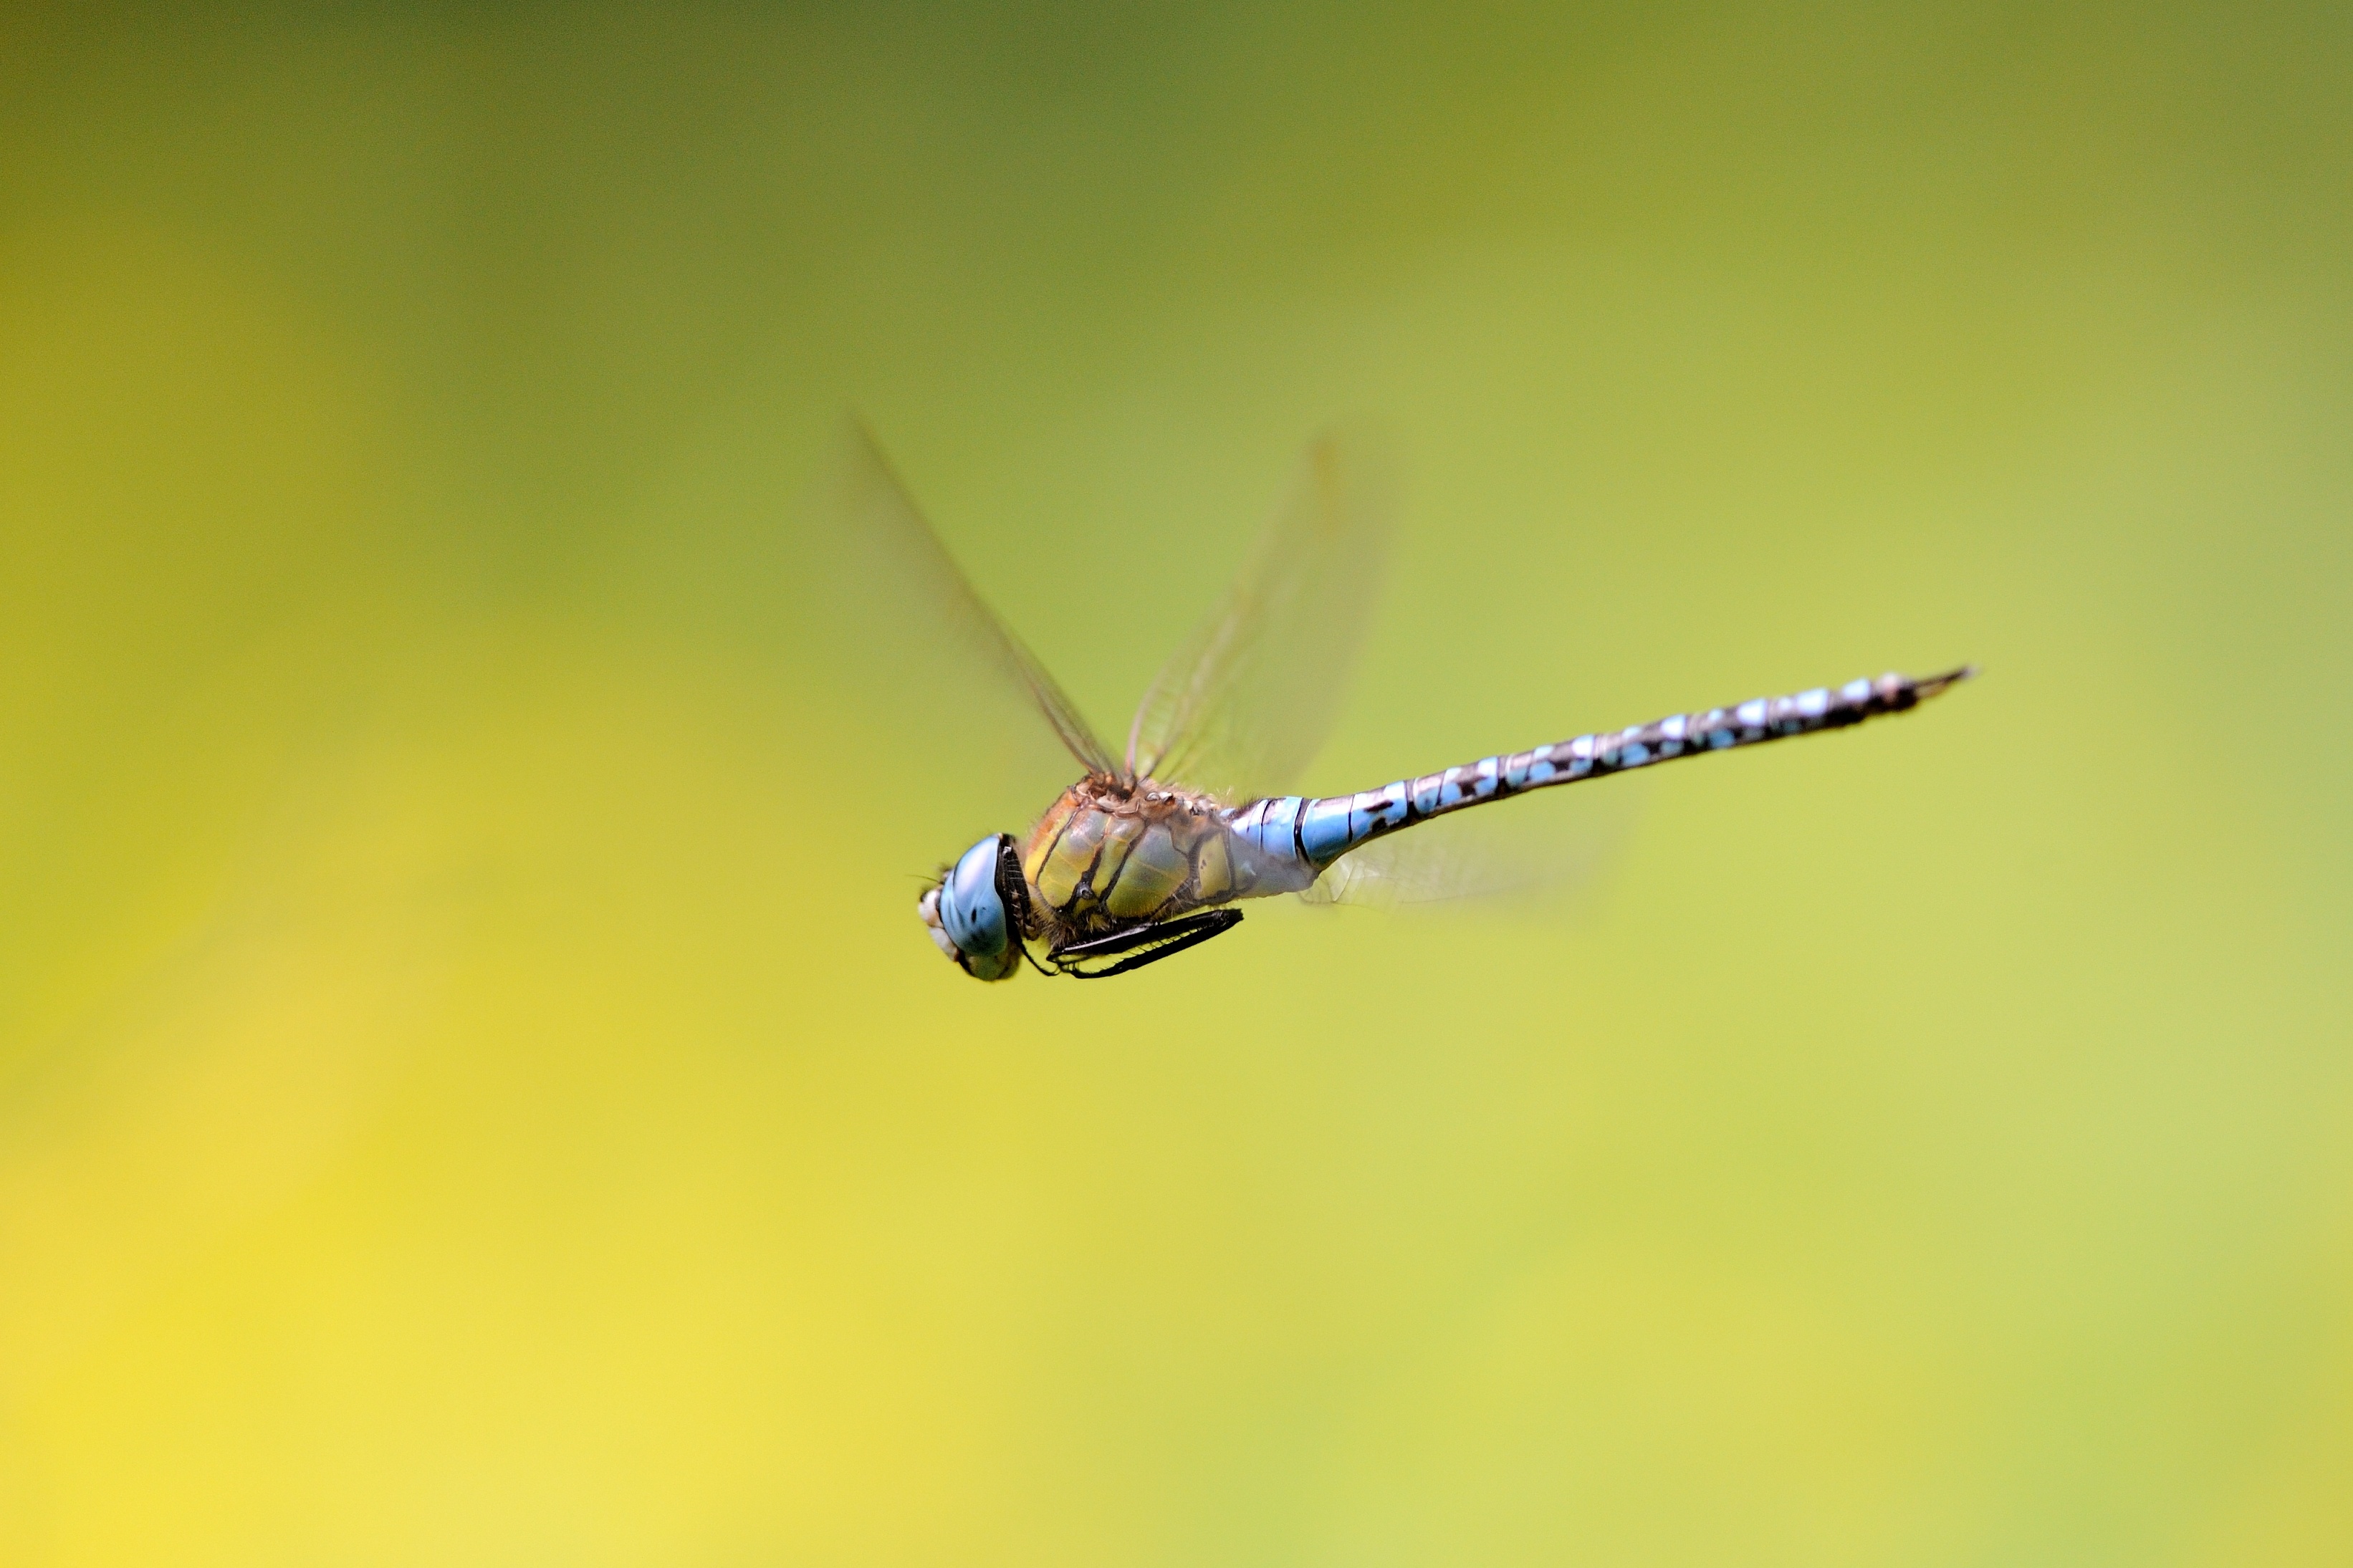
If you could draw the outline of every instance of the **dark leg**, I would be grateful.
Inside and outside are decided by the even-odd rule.
[[[1050,962],[1063,973],[1077,978],[1105,978],[1133,971],[1174,955],[1230,930],[1243,919],[1241,910],[1219,908],[1165,922],[1145,923],[1056,951],[1049,955]],[[1084,965],[1121,954],[1128,955],[1105,967],[1092,968]]]
[[[1171,933],[1180,931],[1221,914],[1229,914],[1239,920],[1239,911],[1219,910],[1163,922],[1139,921],[1106,934],[1069,944],[1055,951],[1055,956],[1095,958],[1130,952],[1139,947],[1150,945]]]

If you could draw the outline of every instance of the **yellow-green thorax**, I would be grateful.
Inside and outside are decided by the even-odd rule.
[[[1028,837],[1021,860],[1039,936],[1078,940],[1144,921],[1165,920],[1201,907],[1221,903],[1236,895],[1230,838],[1220,802],[1144,780],[1133,786],[1092,777],[1067,789]]]

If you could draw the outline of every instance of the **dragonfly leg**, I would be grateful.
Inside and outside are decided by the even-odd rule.
[[[1241,910],[1219,908],[1164,922],[1146,922],[1053,951],[1048,959],[1061,973],[1077,978],[1105,978],[1131,972],[1176,954],[1225,932],[1241,921]],[[1086,967],[1092,963],[1125,954],[1103,968]]]

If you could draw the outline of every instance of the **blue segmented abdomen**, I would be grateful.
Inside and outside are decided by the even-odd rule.
[[[1322,867],[1302,855],[1298,836],[1301,815],[1311,803],[1299,795],[1259,799],[1235,810],[1226,820],[1237,869],[1238,884],[1249,889],[1247,895],[1303,890],[1312,884]]]
[[[1355,795],[1303,800],[1296,796],[1253,802],[1230,817],[1229,825],[1271,860],[1303,861],[1301,872],[1318,872],[1364,842],[1418,821],[1529,790],[1616,773],[1683,756],[1725,750],[1854,724],[1871,717],[1906,710],[1975,672],[1968,668],[1916,680],[1894,673],[1785,696],[1754,699],[1733,707],[1671,716],[1618,731],[1584,735],[1506,756],[1495,756]]]

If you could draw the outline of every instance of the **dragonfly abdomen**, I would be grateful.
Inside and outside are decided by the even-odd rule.
[[[1730,707],[1672,715],[1620,731],[1584,735],[1506,756],[1494,756],[1350,795],[1253,803],[1261,833],[1289,826],[1299,856],[1318,871],[1366,841],[1427,818],[1539,788],[1618,773],[1676,758],[1741,747],[1858,723],[1868,718],[1906,710],[1975,672],[1968,667],[1918,681],[1894,673],[1785,696],[1754,699]]]

